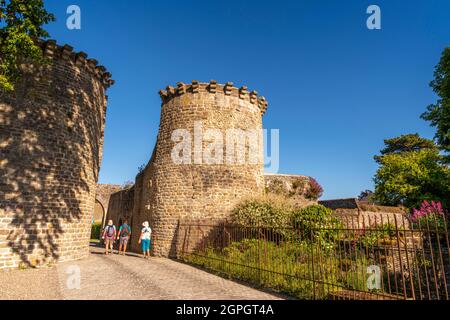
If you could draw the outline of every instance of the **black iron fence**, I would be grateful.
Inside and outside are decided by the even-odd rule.
[[[312,219],[295,226],[273,228],[260,226],[254,227],[225,223],[216,224],[200,223],[184,223],[180,225],[179,234],[180,258],[186,261],[203,267],[229,277],[242,280],[264,287],[287,293],[301,299],[380,299],[449,300],[450,269],[448,228],[445,219],[425,220],[414,224],[403,216],[397,217],[377,215],[373,217],[349,216],[339,216],[339,223],[322,223]]]

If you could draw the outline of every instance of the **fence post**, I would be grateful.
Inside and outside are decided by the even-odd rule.
[[[257,226],[257,232],[258,238],[257,236],[258,246],[257,260],[258,264],[258,281],[260,285],[262,285],[261,262],[261,246],[260,248],[261,240],[261,229],[259,223]]]
[[[222,221],[221,225],[222,225],[221,231],[222,235],[221,252],[222,253],[224,252],[225,244],[225,222]],[[226,273],[225,260],[222,255],[221,261],[222,267],[222,272]]]
[[[313,294],[313,299],[316,300],[316,284],[315,275],[314,248],[314,234],[313,236],[314,230],[313,232],[314,226],[311,218],[309,218],[310,220],[310,230],[311,250],[311,256],[312,270],[312,274]],[[317,207],[317,211],[318,213],[318,209]]]
[[[408,298],[406,285],[406,281],[404,273],[403,260],[403,256],[401,251],[400,242],[400,235],[398,227],[398,225],[396,217],[394,217],[395,226],[396,234],[396,240],[397,244],[398,256],[400,267],[401,278],[402,280],[403,294],[404,300],[407,300]],[[395,258],[394,256],[394,262],[393,262],[395,265]]]

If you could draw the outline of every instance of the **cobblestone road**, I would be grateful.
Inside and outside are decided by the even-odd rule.
[[[85,260],[59,264],[57,268],[49,269],[0,272],[0,299],[73,299],[86,300],[133,299],[138,300],[191,299],[195,300],[204,299],[220,299],[267,300],[282,299],[278,296],[257,290],[252,288],[211,274],[191,266],[168,259],[154,258],[147,260],[135,255],[122,256],[114,255],[105,256],[98,248],[92,248],[90,257]],[[80,289],[69,289],[68,286],[77,284],[72,277],[79,269],[81,277]]]

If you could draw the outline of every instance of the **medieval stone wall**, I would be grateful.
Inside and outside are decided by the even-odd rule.
[[[142,222],[148,220],[153,227],[154,222],[153,217],[145,215],[149,207],[142,198],[143,182],[151,176],[145,177],[145,172],[152,172],[148,168],[137,176],[135,185],[131,188],[114,193],[110,198],[107,219],[112,219],[115,225],[127,218],[132,228],[132,237],[129,248],[135,252],[140,252],[140,247],[138,243],[139,234],[142,227]],[[308,186],[309,181],[309,177],[300,175],[274,174],[264,174],[264,179],[265,191],[269,193],[282,194],[288,196],[294,199],[296,204],[300,207],[317,204],[317,201],[306,199],[304,195]],[[187,214],[184,218],[180,218],[180,226],[177,228],[175,236],[177,244],[177,255],[182,247],[185,251],[183,239],[187,232],[194,232],[189,226],[195,226],[196,230],[202,230],[198,235],[198,239],[194,237],[190,234],[190,240],[194,239],[194,243],[202,240],[202,235],[208,234],[213,227],[227,221],[226,216],[222,215],[215,217],[208,215],[205,218],[191,217]],[[188,244],[192,247],[193,243]],[[150,167],[153,161],[150,161]],[[133,209],[135,205],[137,209]]]
[[[118,224],[128,218],[130,224],[131,220],[134,206],[134,194],[135,186],[127,189],[121,190],[111,195],[108,204],[107,216],[105,222],[111,219],[117,227],[120,225]]]
[[[98,66],[96,60],[88,59],[85,53],[75,53],[70,46],[57,46],[54,41],[40,42],[48,62],[41,66],[26,64],[20,65],[24,74],[13,93],[0,93],[0,268],[41,265],[58,261],[72,260],[86,257],[88,252],[97,181],[102,154],[107,98],[104,92],[113,82],[103,66]]]

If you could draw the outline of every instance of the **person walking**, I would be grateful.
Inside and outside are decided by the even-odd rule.
[[[113,245],[116,238],[116,228],[113,223],[113,220],[108,220],[108,225],[104,228],[102,238],[105,242],[105,254],[108,255],[109,253],[109,248],[111,251],[111,253],[114,253]]]
[[[119,241],[119,247],[118,252],[119,256],[120,254],[125,255],[127,249],[127,245],[131,235],[131,228],[128,224],[128,223],[127,219],[125,219],[123,224],[120,226],[117,238]]]
[[[143,226],[139,240],[139,244],[141,244],[142,252],[143,250],[144,258],[149,259],[150,255],[151,235],[152,231],[147,220],[142,224]]]

